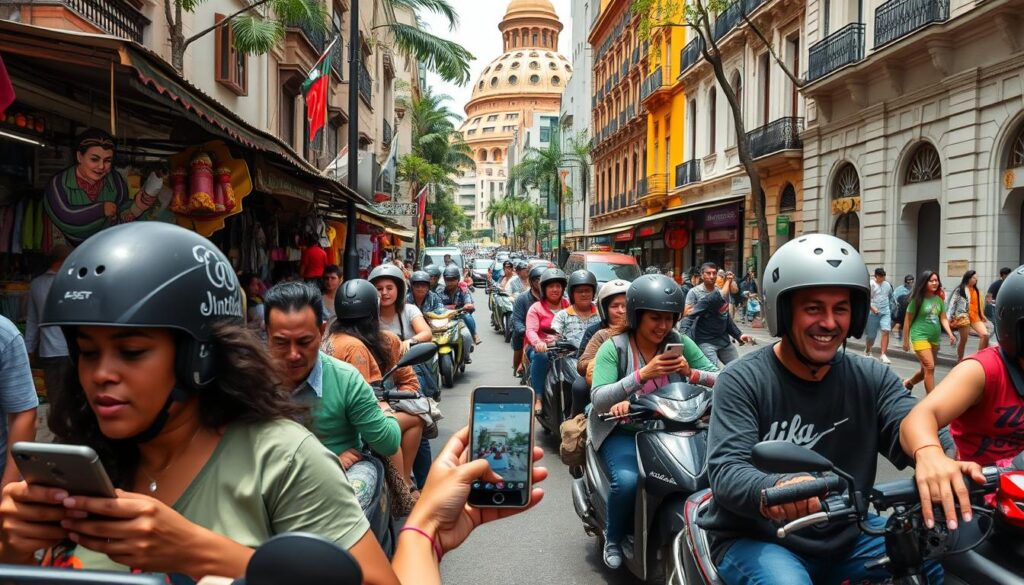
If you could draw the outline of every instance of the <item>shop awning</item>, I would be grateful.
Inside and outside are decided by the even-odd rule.
[[[640,224],[662,220],[675,216],[705,209],[742,201],[744,200],[744,196],[730,196],[732,195],[709,201],[702,201],[686,206],[682,206],[640,218],[631,219],[598,231],[591,232],[586,235],[592,237],[611,235],[631,228]]]

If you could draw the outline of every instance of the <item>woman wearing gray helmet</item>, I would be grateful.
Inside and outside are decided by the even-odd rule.
[[[900,428],[901,443],[907,453],[915,453],[915,479],[927,488],[928,498],[922,490],[922,502],[928,502],[931,495],[940,494],[946,518],[955,517],[954,500],[965,510],[971,509],[963,476],[968,474],[976,480],[984,480],[979,467],[992,465],[1005,466],[1024,449],[1019,414],[1024,412],[1024,266],[1019,266],[1002,282],[996,302],[997,327],[995,334],[999,344],[980,350],[955,367],[904,419]],[[948,424],[961,461],[951,460],[940,446],[938,430]],[[933,518],[933,511],[929,508],[923,511],[926,521]]]
[[[514,332],[511,342],[513,350],[513,369],[517,377],[521,374],[522,360],[524,348],[526,327],[526,317],[533,304],[540,300],[540,292],[539,281],[546,268],[539,266],[529,270],[529,288],[517,297],[513,305],[512,322]]]
[[[406,303],[417,307],[423,315],[436,312],[443,310],[443,306],[438,295],[432,290],[431,283],[431,276],[425,271],[414,271],[410,277],[410,290],[407,296]]]
[[[635,431],[611,421],[605,421],[599,415],[609,413],[617,416],[628,414],[630,397],[649,393],[669,383],[685,381],[710,386],[714,385],[716,368],[693,342],[672,329],[685,308],[685,301],[680,288],[673,280],[662,275],[645,275],[636,279],[626,291],[627,330],[603,342],[594,359],[593,386],[591,397],[593,407],[588,421],[592,442],[605,464],[611,478],[603,558],[606,565],[614,569],[621,565],[623,552],[620,544],[630,526],[638,478]],[[681,343],[684,347],[681,355],[666,353],[665,348],[668,343]]]
[[[380,297],[380,307],[379,322],[384,329],[397,335],[402,342],[402,352],[407,351],[413,344],[429,342],[432,338],[430,329],[418,307],[407,303],[407,284],[402,270],[391,264],[376,266],[370,273],[368,279],[376,288]]]
[[[621,333],[627,328],[626,313],[626,300],[625,296],[631,283],[624,280],[614,280],[605,283],[602,287],[598,297],[597,306],[600,317],[600,321],[597,325],[593,325],[586,331],[582,340],[577,365],[578,373],[586,379],[589,388],[592,378],[592,366],[593,360],[604,341]]]
[[[531,384],[537,398],[535,408],[539,411],[541,404],[540,397],[543,392],[549,364],[547,346],[559,338],[552,325],[556,313],[570,305],[563,295],[567,281],[564,271],[556,268],[546,270],[538,280],[541,293],[540,300],[532,305],[527,313],[525,335],[526,345],[525,350],[530,363],[530,376]]]
[[[529,290],[529,264],[521,260],[515,260],[513,267],[518,278],[512,280],[508,285],[507,292],[514,297],[525,291]]]
[[[600,317],[596,306],[593,301],[597,287],[597,280],[593,273],[582,269],[573,272],[567,279],[567,294],[570,305],[566,308],[556,313],[552,322],[552,329],[564,340],[568,341],[579,349],[583,336],[588,327],[600,321]]]

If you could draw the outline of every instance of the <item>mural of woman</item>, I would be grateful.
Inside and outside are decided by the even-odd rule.
[[[113,137],[102,129],[88,128],[79,135],[76,150],[76,164],[55,175],[47,186],[44,199],[46,212],[55,225],[64,234],[66,242],[76,246],[90,236],[109,226],[133,221],[150,209],[157,201],[157,196],[163,187],[163,179],[154,173],[150,174],[143,186],[133,199],[129,199],[127,182],[113,167],[115,143]]]

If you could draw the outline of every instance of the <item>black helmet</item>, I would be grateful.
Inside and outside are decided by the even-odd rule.
[[[410,279],[410,284],[423,283],[430,284],[431,276],[425,271],[416,271],[411,274]]]
[[[567,295],[571,302],[574,289],[579,286],[591,286],[595,294],[597,290],[597,280],[595,275],[589,271],[584,269],[580,269],[575,271],[569,275],[567,282]]]
[[[151,440],[162,430],[173,402],[187,399],[190,391],[209,386],[216,378],[215,347],[211,344],[214,325],[226,321],[245,324],[241,288],[234,270],[226,257],[212,242],[194,232],[175,225],[159,222],[138,222],[108,228],[89,238],[70,254],[53,280],[45,305],[41,325],[68,328],[80,326],[148,327],[173,329],[185,333],[178,342],[175,373],[178,385],[172,390],[161,412],[147,430],[132,438],[136,442]],[[76,336],[65,328],[72,355],[77,359]]]
[[[334,307],[336,315],[339,320],[353,320],[371,318],[379,318],[380,298],[375,286],[370,281],[361,279],[344,281],[335,294]]]
[[[431,278],[440,278],[442,273],[441,268],[436,265],[431,265],[426,268],[426,271]]]
[[[646,310],[673,313],[676,321],[684,311],[685,301],[681,288],[670,278],[663,275],[643,275],[633,281],[626,293],[626,300],[627,318],[630,329],[636,329],[639,324],[639,311]]]
[[[649,267],[645,269],[645,274],[652,275],[661,274],[661,271],[655,266],[649,266]]]
[[[996,336],[1000,347],[1007,358],[1024,358],[1024,264],[1013,271],[1003,282],[998,291],[995,310],[997,327]]]
[[[408,287],[406,282],[404,273],[396,266],[392,264],[383,264],[374,268],[369,274],[368,280],[375,285],[377,280],[381,278],[391,278],[399,289],[397,299],[405,299]]]
[[[514,268],[516,266],[515,265],[511,260],[507,259],[502,263],[502,267],[510,267]]]
[[[444,268],[443,272],[443,276],[444,280],[456,279],[455,280],[461,279],[461,271],[457,265],[451,265]]]
[[[542,276],[548,269],[547,266],[539,265],[534,267],[530,270],[528,280],[532,281],[539,280]]]
[[[567,284],[567,278],[565,274],[561,269],[555,268],[547,268],[540,277],[540,281],[539,283],[541,291],[545,290],[548,284],[554,283],[556,282],[561,284],[564,290]]]

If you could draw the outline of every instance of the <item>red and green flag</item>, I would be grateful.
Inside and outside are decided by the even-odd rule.
[[[314,141],[316,134],[326,125],[327,107],[327,96],[329,87],[331,51],[335,42],[332,42],[308,74],[302,86],[302,92],[305,98],[309,130],[309,138],[310,142]]]

